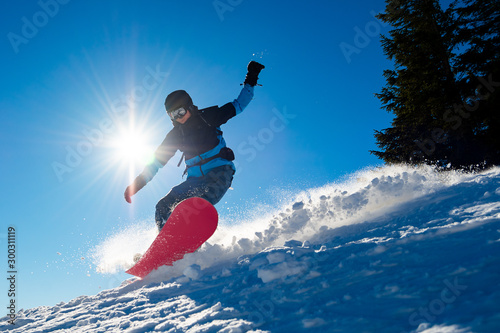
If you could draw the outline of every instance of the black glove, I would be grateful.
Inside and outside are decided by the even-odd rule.
[[[248,71],[245,78],[244,84],[248,84],[252,86],[258,85],[257,84],[258,76],[261,70],[265,68],[265,66],[255,61],[252,61],[248,64],[247,69]]]

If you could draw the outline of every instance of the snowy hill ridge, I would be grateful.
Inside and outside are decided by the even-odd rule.
[[[198,252],[188,255],[172,267],[163,267],[143,280],[128,279],[119,287],[101,292],[94,296],[81,296],[67,303],[19,311],[15,327],[8,325],[6,316],[0,321],[0,331],[21,332],[357,332],[499,332],[500,325],[500,167],[476,174],[438,173],[428,167],[389,166],[360,171],[344,182],[300,193],[294,200],[266,216],[231,227],[222,224],[211,239]],[[128,252],[121,258],[111,254],[128,235],[124,233],[99,246],[97,261],[101,272],[112,272],[127,264]],[[138,237],[142,240],[152,238],[152,233],[148,230]],[[129,246],[131,253],[139,249]]]

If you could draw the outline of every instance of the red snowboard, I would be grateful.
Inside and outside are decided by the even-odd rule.
[[[213,205],[201,198],[196,197],[187,199],[178,204],[162,229],[154,241],[138,262],[133,267],[126,271],[126,273],[143,278],[153,270],[165,265],[171,265],[176,261],[183,258],[185,254],[194,252],[206,241],[210,238],[217,228],[218,218],[217,212]]]

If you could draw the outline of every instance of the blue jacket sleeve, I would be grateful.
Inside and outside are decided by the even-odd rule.
[[[221,107],[216,106],[200,110],[202,114],[205,121],[211,125],[217,127],[222,125],[226,123],[227,121],[243,111],[253,98],[254,94],[254,87],[247,84],[243,86],[243,87],[237,99],[232,102],[227,103]]]
[[[145,181],[148,182],[155,176],[159,169],[163,167],[164,165],[159,161],[155,158],[154,161],[147,165],[144,169],[141,174]]]
[[[155,157],[153,161],[147,165],[145,167],[141,174],[144,179],[148,182],[155,176],[159,169],[163,167],[174,155],[178,149],[177,140],[175,140],[176,137],[175,128],[167,134],[164,140],[155,152]]]
[[[254,95],[254,87],[249,85],[250,84],[245,84],[242,89],[237,99],[236,99],[231,103],[235,106],[236,114],[240,114],[248,105],[252,99]]]

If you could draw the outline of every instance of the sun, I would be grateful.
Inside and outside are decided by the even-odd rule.
[[[149,144],[150,140],[148,135],[133,129],[121,130],[118,136],[113,140],[111,145],[113,150],[113,159],[115,162],[124,163],[130,165],[145,165],[152,161],[154,157],[154,148]]]

